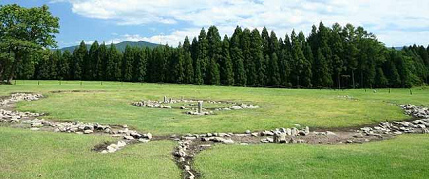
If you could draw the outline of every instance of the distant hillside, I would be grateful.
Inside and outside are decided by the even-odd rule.
[[[122,52],[124,52],[127,45],[131,46],[132,47],[146,47],[153,48],[159,45],[154,43],[143,41],[124,41],[116,44],[114,44],[116,48]],[[73,52],[78,46],[77,44],[76,46],[66,47],[59,49],[63,52],[66,51]],[[92,44],[87,44],[87,49],[89,50],[91,45]],[[111,44],[106,45],[109,47],[110,45]]]

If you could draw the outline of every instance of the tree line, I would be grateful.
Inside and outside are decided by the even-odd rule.
[[[286,34],[283,38],[278,38],[274,31],[269,32],[265,27],[261,32],[257,29],[251,30],[237,26],[231,37],[225,35],[222,39],[216,26],[209,27],[207,31],[203,28],[198,36],[191,40],[187,37],[176,48],[164,44],[154,48],[143,48],[127,46],[123,53],[116,49],[114,45],[99,44],[96,40],[88,50],[83,41],[73,52],[66,52],[46,50],[42,53],[29,55],[20,62],[15,72],[18,79],[63,80],[92,80],[163,83],[249,86],[268,87],[323,88],[358,88],[409,87],[428,83],[429,71],[429,47],[419,46],[414,45],[398,50],[391,48],[386,48],[384,44],[378,41],[375,35],[366,31],[361,27],[355,27],[350,24],[342,26],[337,23],[328,28],[321,22],[318,27],[314,25],[310,34],[306,37],[303,32],[292,31],[290,36]],[[12,73],[6,70],[1,73]]]

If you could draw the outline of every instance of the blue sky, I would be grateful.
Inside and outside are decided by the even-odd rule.
[[[423,0],[409,0],[405,1],[395,0],[290,0],[236,0],[232,1],[226,0],[159,0],[155,1],[145,0],[1,0],[0,4],[16,3],[25,7],[41,6],[46,3],[54,15],[60,18],[60,32],[57,36],[58,46],[64,47],[78,44],[82,39],[89,43],[95,40],[115,43],[126,40],[133,41],[145,40],[155,43],[169,44],[175,46],[187,36],[192,37],[197,36],[201,28],[216,24],[222,36],[226,34],[230,36],[237,24],[243,27],[260,29],[265,26],[270,30],[274,30],[278,37],[283,37],[294,29],[308,34],[313,24],[317,24],[322,21],[329,26],[336,22],[342,24],[351,23],[356,26],[362,26],[367,30],[376,34],[379,40],[383,42],[388,46],[400,46],[414,44],[429,45],[429,1]]]

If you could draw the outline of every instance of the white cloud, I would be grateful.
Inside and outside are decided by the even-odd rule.
[[[223,29],[232,29],[237,25],[250,28],[267,26],[278,33],[278,37],[282,37],[293,28],[300,31],[308,32],[313,24],[317,24],[321,21],[328,25],[337,22],[343,25],[350,23],[363,26],[370,31],[378,35],[388,45],[396,45],[414,43],[429,43],[429,36],[420,36],[429,32],[429,1],[421,0],[394,1],[390,0],[292,0],[288,1],[280,0],[233,0],[160,0],[156,1],[144,0],[68,0],[72,5],[72,12],[87,17],[101,19],[112,20],[121,25],[138,25],[151,23],[174,24],[185,22],[189,27],[175,31],[167,35],[157,35],[146,39],[162,42],[166,41],[176,43],[182,40],[185,36],[177,37],[185,34],[191,36],[198,35],[199,28],[215,25]],[[191,32],[198,32],[194,34],[187,34]],[[403,38],[405,36],[411,38]]]

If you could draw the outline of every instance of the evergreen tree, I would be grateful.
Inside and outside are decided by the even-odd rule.
[[[88,58],[86,59],[85,68],[86,68],[85,73],[85,79],[89,80],[93,80],[97,78],[96,73],[98,62],[101,61],[97,58],[99,58],[98,51],[99,45],[97,41],[95,41],[91,46],[88,54]]]
[[[345,38],[344,46],[345,46],[344,60],[346,64],[346,68],[350,71],[352,80],[352,87],[354,88],[356,87],[355,76],[355,71],[357,70],[358,66],[357,56],[358,52],[357,45],[357,41],[355,33],[355,29],[353,25],[349,24],[347,24],[342,33]]]
[[[261,34],[262,39],[263,53],[264,56],[269,55],[267,56],[271,55],[270,48],[270,37],[267,29],[265,28],[267,27],[264,27]]]
[[[74,50],[73,55],[73,61],[71,67],[71,78],[74,80],[80,80],[82,79],[83,71],[83,64],[85,59],[87,55],[87,49],[86,45],[83,40],[77,49]]]
[[[97,73],[97,69],[100,62],[101,61],[99,53],[99,48],[100,46],[96,40],[94,43],[93,42],[89,51],[87,62],[91,64],[88,64],[88,69],[86,73],[88,81],[89,80],[95,80],[98,78]]]
[[[246,81],[246,85],[250,86],[254,86],[256,83],[257,76],[254,58],[251,51],[252,49],[251,45],[253,36],[259,36],[259,34],[251,34],[250,30],[246,28],[242,33],[240,43],[241,41],[241,49],[243,56],[243,61],[244,67],[246,74],[247,79]],[[257,38],[259,37],[254,37]]]
[[[231,58],[233,63],[233,67],[234,71],[233,70],[234,78],[234,84],[237,85],[241,86],[245,86],[247,78],[245,72],[243,61],[243,55],[241,49],[241,45],[240,38],[241,40],[242,29],[238,26],[237,26],[233,34],[231,39],[230,52]]]
[[[57,50],[53,52],[52,52],[49,58],[49,63],[45,65],[47,65],[49,69],[49,74],[47,79],[58,79],[58,75],[57,66],[58,61],[60,61],[62,54],[61,56],[61,51]]]
[[[197,60],[197,64],[199,67],[197,71],[196,72],[196,78],[195,80],[196,84],[205,84],[204,78],[205,80],[207,77],[207,68],[209,60],[208,51],[208,46],[207,35],[205,29],[203,28],[200,33],[200,34],[198,38],[198,45]]]
[[[57,64],[57,68],[58,78],[60,80],[65,80],[70,79],[69,74],[70,71],[69,64],[72,60],[72,55],[69,51],[65,51],[60,59]]]
[[[396,51],[397,50],[393,49],[389,52],[389,57],[386,63],[385,72],[386,70],[386,75],[388,78],[388,85],[391,87],[399,87],[401,86],[401,82],[400,78],[395,62],[395,55]]]
[[[136,54],[136,49],[133,48],[128,45],[127,45],[124,52],[122,60],[122,81],[131,81],[133,76],[133,66],[134,58],[136,57],[135,52]]]
[[[315,58],[315,62],[314,80],[313,80],[315,87],[330,87],[331,84],[332,86],[332,79],[330,75],[329,74],[329,68],[327,63],[325,57],[322,52],[322,49],[319,48],[317,51],[317,58]]]
[[[135,49],[133,65],[133,78],[132,76],[133,81],[138,82],[144,82],[145,80],[146,73],[147,63],[148,54],[150,49],[147,47],[140,49]]]
[[[185,70],[184,72],[185,74],[184,83],[191,84],[194,82],[194,74],[193,61],[191,57],[191,53],[188,51],[184,51],[184,66]]]
[[[279,86],[280,82],[280,75],[278,65],[278,58],[276,53],[273,53],[269,61],[269,70],[270,68],[268,75],[269,73],[268,80],[268,85],[273,86]]]
[[[218,85],[220,84],[220,80],[219,67],[215,57],[212,57],[210,63],[210,64],[208,71],[209,71],[208,78],[210,78],[206,81],[208,81],[208,84],[214,85]]]
[[[256,28],[251,32],[250,41],[250,56],[252,61],[251,62],[252,66],[250,67],[254,69],[248,70],[247,74],[248,73],[252,77],[247,79],[249,80],[254,80],[254,84],[257,86],[265,86],[266,84],[267,79],[266,72],[266,64],[263,52],[263,41],[261,36],[258,30]]]
[[[222,51],[222,58],[220,68],[220,73],[221,83],[225,85],[233,85],[234,83],[233,65],[231,59],[229,51],[230,49],[229,40],[227,36],[228,35],[225,35],[223,40]]]
[[[375,80],[375,84],[377,84],[377,87],[383,88],[381,87],[386,87],[388,83],[388,81],[385,76],[383,71],[382,68],[378,67],[380,68],[377,68]]]
[[[107,54],[106,73],[105,79],[109,81],[113,81],[120,80],[121,78],[121,68],[120,64],[117,64],[120,62],[120,58],[118,52],[116,48],[112,43],[108,49]]]
[[[194,76],[193,83],[198,84],[203,84],[203,78],[201,69],[201,65],[200,61],[198,57],[198,51],[199,47],[198,43],[197,38],[194,37],[191,46],[191,55],[193,62]]]
[[[329,40],[329,44],[331,44],[332,54],[332,60],[333,70],[336,81],[336,85],[340,88],[341,88],[341,75],[344,68],[344,64],[343,59],[344,59],[343,54],[344,56],[343,42],[341,38],[340,34],[342,30],[341,26],[337,23],[335,23],[332,28],[332,32],[331,36]]]
[[[210,60],[210,64],[207,70],[206,80],[205,80],[207,84],[217,85],[220,84],[219,63],[222,59],[222,45],[221,38],[219,34],[218,30],[215,26],[211,26],[208,30],[207,36],[208,46],[208,57]]]
[[[313,54],[311,48],[309,44],[304,43],[305,46],[304,51],[304,60],[302,78],[302,85],[303,85],[310,88],[311,86],[312,88],[312,75],[313,77],[312,68],[312,63],[314,63]],[[300,34],[302,34],[301,32]]]
[[[188,36],[186,36],[183,44],[183,48],[185,52],[191,52],[191,47],[192,49]]]
[[[172,57],[173,65],[172,63],[173,71],[173,77],[174,83],[183,83],[185,82],[185,78],[184,61],[184,49],[183,49],[180,44],[179,47],[173,51],[173,59]]]
[[[108,51],[106,46],[104,42],[99,46],[99,48],[98,49],[96,66],[96,79],[99,80],[107,80],[106,77],[106,72],[108,59],[107,56],[107,51]]]

